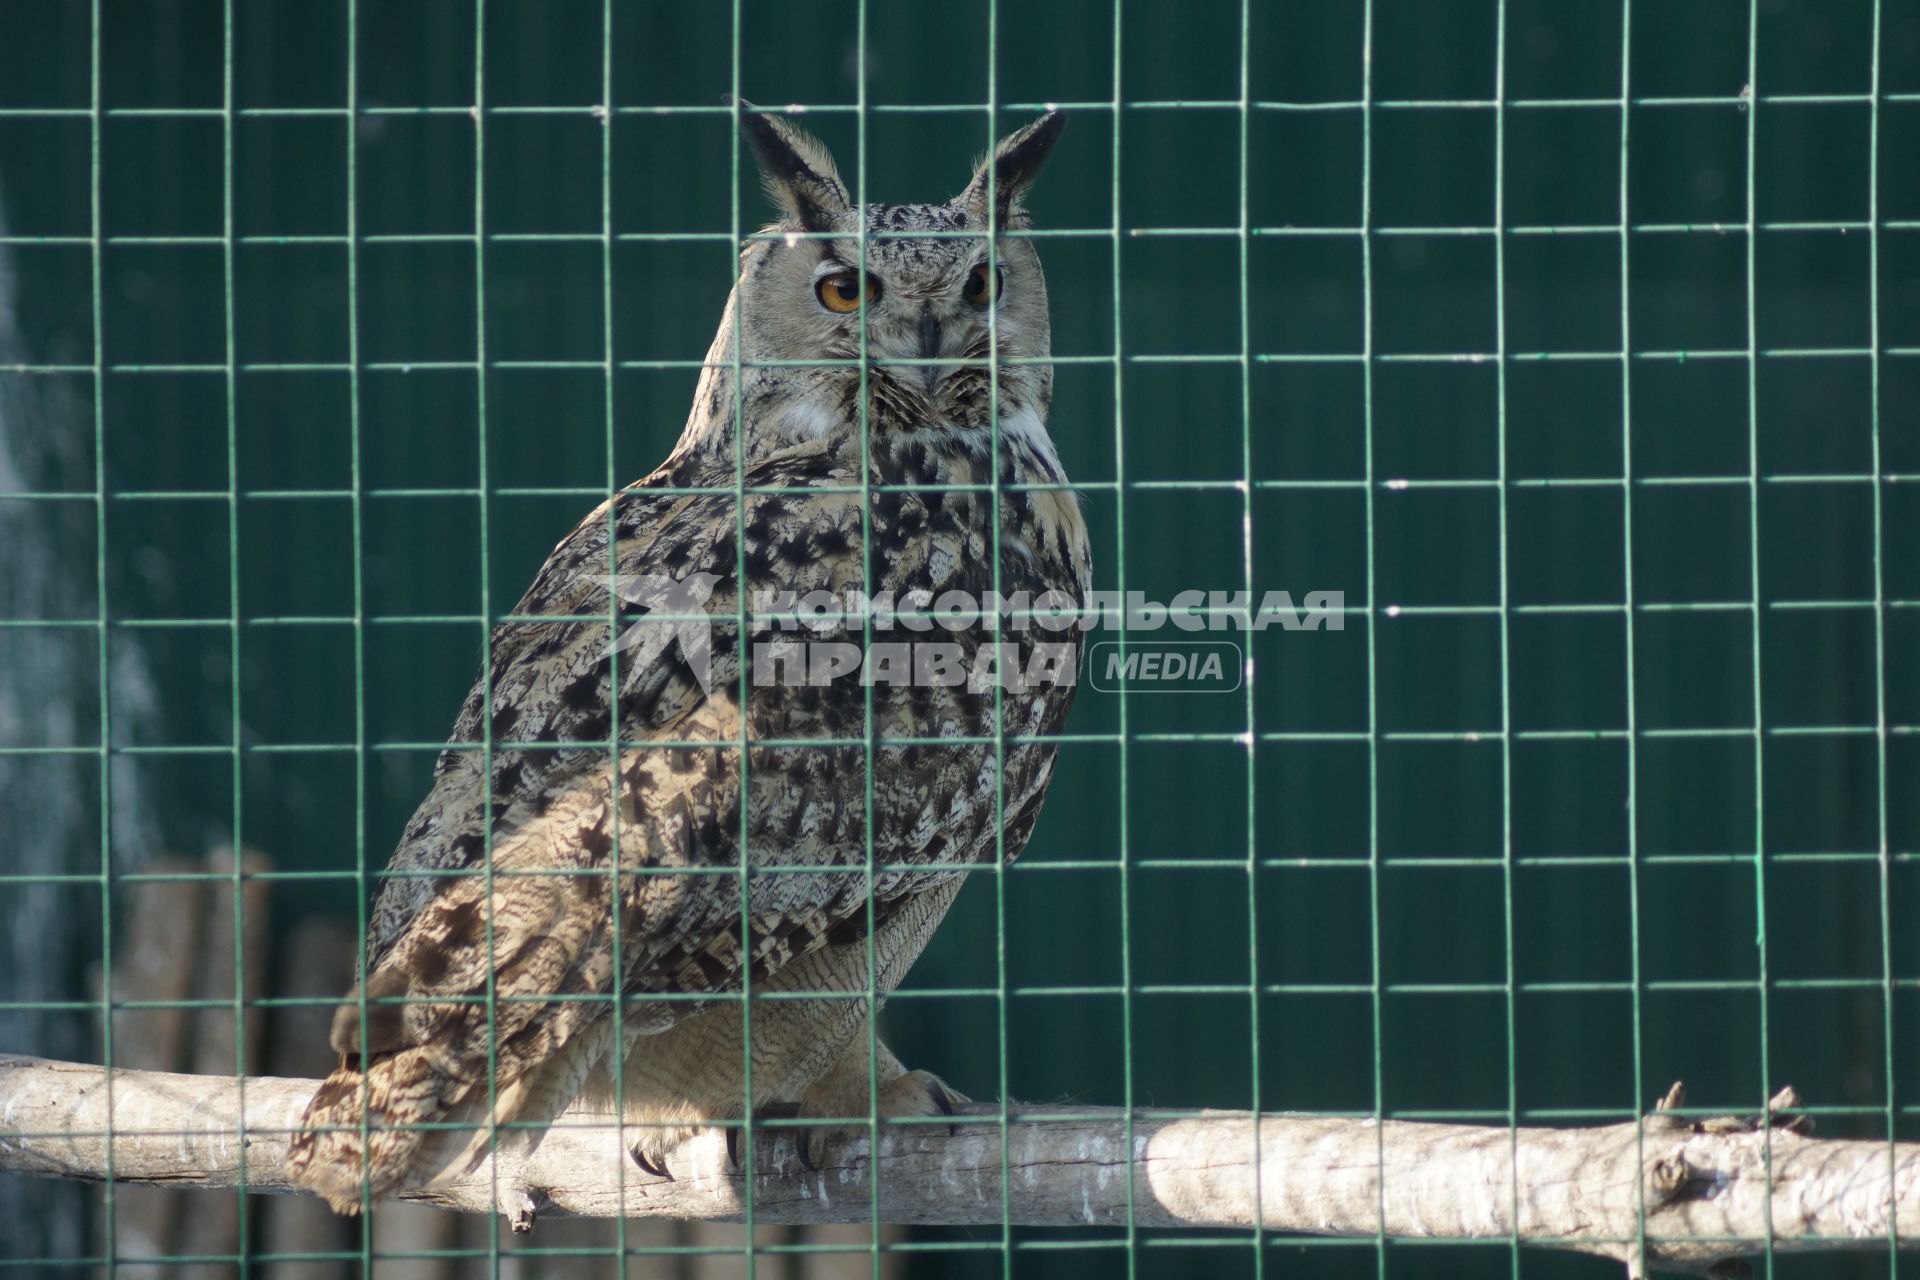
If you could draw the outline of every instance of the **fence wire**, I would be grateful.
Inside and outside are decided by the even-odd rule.
[[[23,568],[0,638],[18,673],[48,644],[89,656],[88,688],[0,688],[0,777],[19,806],[50,778],[83,779],[95,820],[0,870],[7,893],[42,904],[12,926],[62,961],[60,1000],[0,982],[0,1022],[28,1053],[90,1033],[107,1064],[142,1062],[136,1030],[162,1015],[231,1017],[231,1070],[254,1074],[339,993],[292,994],[297,957],[249,948],[267,885],[275,921],[327,918],[361,938],[386,847],[417,799],[479,647],[556,536],[666,455],[743,243],[766,218],[736,132],[741,99],[780,104],[827,137],[861,200],[940,197],[995,138],[1051,107],[1074,122],[1033,202],[1057,323],[1055,438],[1093,526],[1099,584],[1120,591],[1344,589],[1344,631],[1248,635],[1247,679],[1223,698],[1081,694],[1044,821],[1022,862],[983,871],[887,1014],[907,1058],[998,1104],[1003,1163],[1015,1099],[1072,1097],[1149,1118],[1226,1107],[1522,1125],[1627,1120],[1683,1075],[1700,1114],[1759,1110],[1791,1078],[1830,1131],[1912,1139],[1920,956],[1911,914],[1920,838],[1920,388],[1920,185],[1899,161],[1920,146],[1920,13],[1901,3],[1553,6],[1539,1],[1122,7],[1119,3],[791,11],[749,0],[675,14],[609,0],[562,5],[52,1],[25,8],[0,66],[0,245],[16,295],[9,386],[62,389],[65,418],[8,409],[1,501],[68,539],[49,564]],[[1584,1264],[1502,1246],[1121,1229],[1059,1233],[1010,1226],[972,1231],[881,1229],[848,1240],[757,1232],[749,1178],[744,1232],[721,1240],[617,1222],[522,1245],[491,1220],[431,1247],[392,1249],[358,1225],[334,1247],[275,1251],[272,1204],[235,1194],[232,1249],[127,1252],[128,1188],[52,1194],[0,1260],[9,1270],[423,1262],[552,1273],[592,1265],[676,1275],[715,1255],[757,1274],[1229,1274],[1305,1265],[1336,1274],[1578,1274]],[[210,886],[231,991],[151,996],[126,942],[134,899],[163,885]],[[265,851],[268,863],[158,861],[225,842]],[[72,733],[16,712],[29,693],[79,709]],[[89,584],[45,613],[33,574]],[[1846,1274],[1898,1274],[1890,1247]]]

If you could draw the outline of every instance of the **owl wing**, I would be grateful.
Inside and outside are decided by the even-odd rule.
[[[742,770],[739,647],[731,624],[715,624],[705,675],[685,642],[616,648],[607,615],[609,569],[625,580],[701,581],[710,591],[704,610],[721,620],[737,611],[739,566],[786,589],[843,591],[862,582],[859,465],[817,442],[775,454],[749,471],[744,519],[733,493],[659,494],[658,488],[732,487],[734,478],[669,467],[590,516],[553,551],[512,618],[494,631],[490,667],[468,697],[431,789],[397,850],[371,920],[366,978],[335,1016],[333,1041],[344,1062],[315,1095],[295,1143],[294,1166],[339,1208],[352,1210],[367,1185],[376,1195],[450,1158],[421,1131],[492,1085],[496,1122],[513,1102],[515,1082],[567,1052],[622,994],[696,997],[648,1006],[692,1013],[700,997],[739,991],[744,971],[766,975],[823,944],[857,939],[906,900],[961,868],[865,876],[860,821],[822,775],[859,759],[859,748],[751,748]],[[860,698],[816,688],[753,687],[746,738],[840,736]],[[755,867],[849,867],[848,873],[750,876],[745,891],[737,871],[742,827],[764,832],[772,823],[778,838],[749,840]],[[945,752],[929,752],[906,783],[942,795]],[[889,864],[942,856],[936,828],[921,849],[887,849]],[[622,742],[616,752],[607,739],[616,705]],[[636,634],[674,625],[637,619]]]

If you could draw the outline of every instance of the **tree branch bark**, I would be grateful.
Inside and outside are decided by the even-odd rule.
[[[1624,1259],[1632,1276],[1656,1268],[1738,1275],[1737,1255],[1761,1251],[1878,1250],[1920,1239],[1920,1144],[1810,1139],[1795,1124],[1681,1119],[1667,1112],[1683,1100],[1678,1086],[1644,1122],[1574,1129],[1509,1128],[1226,1112],[1171,1119],[1136,1117],[1129,1150],[1124,1112],[1111,1108],[1019,1107],[1003,1136],[997,1108],[969,1107],[951,1136],[942,1125],[893,1125],[881,1131],[877,1161],[864,1133],[833,1143],[818,1170],[804,1170],[782,1130],[762,1130],[752,1216],[767,1223],[868,1222],[875,1215],[872,1178],[878,1175],[878,1217],[895,1224],[1121,1226],[1162,1227],[1244,1228],[1366,1238],[1514,1240]],[[0,1055],[0,1173],[169,1185],[291,1193],[285,1146],[317,1081],[264,1077],[245,1079],[132,1071]],[[465,1179],[404,1197],[456,1210],[503,1213],[525,1230],[538,1212],[739,1220],[745,1216],[745,1184],[715,1132],[679,1150],[670,1182],[643,1173],[627,1155],[611,1118],[568,1115],[521,1167],[496,1168],[491,1158]],[[1788,1089],[1774,1103],[1783,1110],[1798,1104]]]

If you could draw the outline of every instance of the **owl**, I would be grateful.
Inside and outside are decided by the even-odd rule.
[[[970,868],[1019,854],[1038,817],[1073,692],[1073,663],[1043,661],[1052,634],[993,607],[994,600],[1085,599],[1091,572],[1087,530],[1045,426],[1051,398],[1049,301],[1033,240],[989,235],[1030,225],[1022,203],[1064,125],[1049,113],[1005,138],[948,203],[855,205],[827,150],[783,117],[747,111],[741,122],[780,220],[747,243],[683,433],[661,467],[590,513],[557,546],[502,624],[374,902],[359,981],[335,1014],[330,1038],[341,1062],[310,1100],[290,1153],[296,1177],[339,1211],[471,1170],[491,1149],[528,1152],[567,1106],[619,1111],[624,1139],[642,1170],[671,1178],[677,1144],[699,1131],[776,1115],[841,1119],[949,1114],[959,1095],[870,1039],[870,1022],[943,918]],[[892,613],[845,608],[779,616],[780,600],[894,600]],[[985,606],[929,618],[926,604],[956,599]]]

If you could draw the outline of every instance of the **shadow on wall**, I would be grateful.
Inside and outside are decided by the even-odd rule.
[[[0,861],[10,882],[0,897],[0,1044],[60,1057],[84,1057],[97,1050],[84,976],[101,955],[99,889],[50,877],[102,873],[101,688],[110,688],[115,713],[137,716],[152,702],[144,668],[130,646],[116,645],[111,667],[103,673],[92,548],[97,545],[97,505],[90,499],[23,498],[22,493],[89,493],[94,487],[86,404],[61,381],[11,370],[34,359],[18,331],[14,263],[0,245],[0,620],[0,742],[0,802],[6,806],[6,842]],[[0,1179],[0,1221],[19,1234],[6,1256],[75,1257],[85,1252],[86,1189],[42,1180]],[[137,797],[124,788],[116,794],[115,876],[141,860],[136,851],[149,847]],[[0,199],[0,235],[7,229]]]

